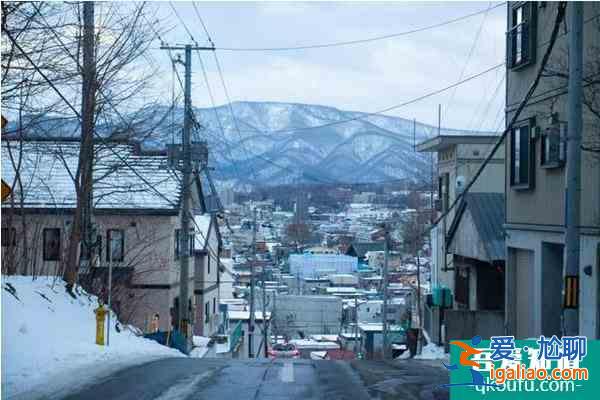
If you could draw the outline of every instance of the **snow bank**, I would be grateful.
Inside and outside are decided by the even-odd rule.
[[[427,345],[423,346],[421,354],[415,356],[414,359],[428,360],[432,360],[445,359],[449,357],[444,351],[444,346],[438,346],[433,343],[428,343]]]
[[[193,336],[192,340],[193,344],[193,347],[189,355],[190,357],[195,358],[203,358],[207,354],[209,350],[208,345],[210,341],[210,337],[197,336]]]
[[[59,280],[53,287],[53,278],[38,278],[33,282],[31,277],[19,276],[2,276],[2,398],[7,399],[27,399],[60,397],[115,371],[132,365],[167,357],[185,356],[178,351],[161,345],[153,341],[136,336],[132,331],[122,328],[120,334],[115,330],[116,320],[112,318],[109,347],[95,345],[95,315],[93,311],[98,305],[96,297],[83,293],[74,299],[64,291],[64,282]],[[12,287],[16,291],[11,295]]]

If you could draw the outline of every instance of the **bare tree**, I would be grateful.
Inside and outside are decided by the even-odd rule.
[[[581,147],[583,151],[592,154],[595,161],[600,161],[600,56],[600,46],[592,45],[585,50],[583,68],[583,89],[584,127]],[[562,48],[556,52],[545,69],[543,75],[548,81],[550,86],[556,89],[566,89],[568,82],[569,71],[568,70],[568,52],[566,48]],[[593,30],[600,32],[600,21],[596,20],[590,21]],[[551,113],[555,111],[554,109],[556,101],[551,104],[549,112]]]
[[[289,240],[296,243],[300,245],[307,241],[310,237],[312,232],[310,226],[306,224],[302,223],[297,224],[289,224],[286,228],[286,235]]]
[[[71,125],[82,117],[77,111],[77,105],[81,103],[80,86],[85,73],[82,63],[82,7],[80,3],[56,3],[50,4],[29,2],[15,3],[3,2],[2,7],[3,14],[2,25],[2,105],[8,109],[29,113],[25,127],[20,117],[19,136],[26,128],[39,134],[50,120]],[[135,123],[135,116],[125,118],[129,110],[139,107],[140,99],[134,96],[143,91],[156,71],[156,66],[147,67],[147,49],[154,37],[152,33],[155,27],[149,26],[145,15],[147,8],[144,3],[103,3],[97,9],[94,25],[94,72],[89,89],[93,113],[93,135],[100,139],[97,146],[102,146],[107,138],[117,137],[124,138],[142,136]],[[94,157],[90,141],[80,147],[80,161],[71,173],[77,197],[77,205],[69,239],[66,270],[67,289],[71,291],[76,281],[79,262],[78,256],[82,234],[89,224],[83,224],[82,218],[86,195],[92,190],[90,159]],[[26,105],[17,102],[25,89],[30,100]],[[100,124],[110,127],[104,132],[97,132]],[[76,115],[70,115],[66,111],[70,109]],[[78,135],[78,128],[71,133]]]

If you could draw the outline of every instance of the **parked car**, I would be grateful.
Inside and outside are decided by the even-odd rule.
[[[300,352],[294,344],[288,343],[276,343],[269,349],[268,354],[270,358],[300,358]]]

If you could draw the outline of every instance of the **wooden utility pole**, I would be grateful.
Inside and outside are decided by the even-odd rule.
[[[192,219],[191,188],[193,184],[193,171],[191,133],[193,121],[191,98],[191,68],[192,50],[214,50],[214,47],[201,47],[189,45],[183,46],[161,46],[161,49],[168,50],[184,50],[185,54],[185,58],[183,62],[176,60],[173,62],[178,62],[183,64],[185,69],[184,80],[184,120],[182,136],[181,161],[182,161],[181,169],[183,177],[182,182],[182,204],[180,228],[180,249],[179,253],[180,265],[180,290],[178,315],[179,317],[179,329],[186,338],[190,337],[189,315],[190,309],[189,282],[189,270],[191,254],[191,244],[190,240],[194,240],[190,235]]]
[[[262,272],[262,321],[263,333],[264,353],[264,357],[268,359],[268,326],[266,316],[266,298],[265,275],[265,271],[263,267]]]
[[[384,254],[383,277],[383,308],[382,313],[383,323],[382,327],[383,333],[383,358],[387,359],[389,355],[389,348],[388,321],[387,315],[388,307],[388,272],[389,250],[389,229],[387,223],[384,226]]]
[[[355,293],[354,300],[354,326],[353,333],[354,333],[353,337],[354,351],[355,355],[358,355],[358,297]]]
[[[418,247],[417,248],[416,252],[417,272],[417,294],[416,298],[417,314],[417,320],[418,318],[417,326],[418,330],[417,335],[417,354],[420,354],[421,332],[422,327],[421,310],[421,289],[420,272],[421,268],[420,267],[420,254]],[[418,246],[419,242],[418,237],[416,244]]]
[[[254,296],[255,298],[255,272],[256,250],[256,235],[257,227],[256,206],[253,209],[253,225],[252,248],[251,258],[250,273],[251,273],[250,280],[250,303],[249,307],[250,311],[249,317],[248,350],[248,358],[254,358],[254,345],[253,341],[254,337],[255,319]]]

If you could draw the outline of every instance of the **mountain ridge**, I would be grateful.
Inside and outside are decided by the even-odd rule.
[[[417,143],[438,134],[438,128],[408,119],[381,114],[341,110],[335,107],[309,104],[266,101],[238,101],[209,108],[194,107],[194,113],[202,129],[195,129],[194,139],[207,140],[210,151],[210,163],[215,169],[214,175],[217,180],[245,184],[269,185],[299,183],[369,183],[399,180],[422,181],[430,178],[430,156],[413,150],[413,131]],[[179,142],[183,109],[154,104],[130,115],[133,126],[146,133],[134,137],[146,148],[160,149],[172,142]],[[68,131],[73,137],[79,135],[75,125],[66,129],[44,128],[57,138]],[[492,134],[489,132],[477,132],[455,129],[441,128],[441,134]],[[101,135],[107,136],[119,128],[110,124],[96,128]]]

